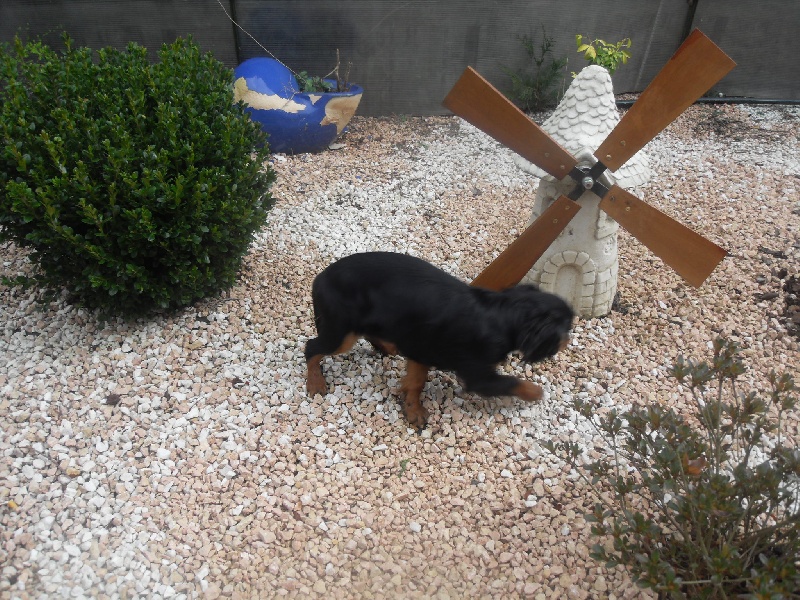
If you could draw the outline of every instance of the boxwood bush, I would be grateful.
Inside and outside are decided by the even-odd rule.
[[[124,52],[109,48],[98,52],[74,46],[69,36],[63,35],[64,50],[57,52],[39,41],[24,43],[18,39],[0,47],[0,238],[30,249],[34,270],[33,281],[52,291],[66,289],[80,303],[107,313],[127,316],[183,306],[232,286],[254,232],[264,224],[272,199],[268,190],[275,176],[265,160],[269,154],[264,133],[232,99],[232,72],[188,39],[162,46],[155,64],[149,62],[146,49],[132,42]]]

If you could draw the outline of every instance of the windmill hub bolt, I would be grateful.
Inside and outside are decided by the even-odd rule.
[[[571,199],[575,201],[586,191],[591,191],[601,197],[608,193],[608,187],[601,183],[598,179],[607,169],[603,163],[599,161],[593,165],[583,164],[575,166],[569,174],[573,181],[577,184],[567,196]]]

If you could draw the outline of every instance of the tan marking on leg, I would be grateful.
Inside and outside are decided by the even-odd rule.
[[[366,338],[379,353],[384,356],[400,354],[397,347],[395,344],[374,337],[368,336]]]
[[[428,371],[428,367],[411,360],[407,360],[407,373],[401,381],[401,389],[405,396],[403,403],[403,411],[410,425],[420,429],[425,427],[429,413],[422,405],[420,398],[420,394],[427,380]]]
[[[399,354],[397,346],[393,343],[378,339],[375,339],[374,342],[384,354],[389,355],[395,355]]]
[[[342,354],[350,351],[355,344],[360,338],[361,336],[357,334],[353,333],[349,333],[345,338],[340,346],[332,354]]]
[[[521,399],[533,402],[541,400],[543,393],[543,389],[537,385],[527,381],[519,381],[517,385],[513,390],[513,394]]]
[[[310,358],[307,362],[307,382],[306,386],[308,395],[312,397],[318,394],[325,396],[328,392],[328,387],[321,369],[321,362],[324,355],[319,354]]]
[[[317,394],[326,395],[328,392],[328,386],[323,374],[321,366],[321,362],[325,355],[321,354],[311,357],[307,362],[307,382],[306,386],[308,395],[312,397]],[[341,354],[350,351],[360,337],[358,334],[350,333],[345,338],[340,346],[332,354]]]

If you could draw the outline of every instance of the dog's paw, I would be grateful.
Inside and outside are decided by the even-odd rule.
[[[424,407],[419,400],[416,402],[409,402],[406,400],[403,405],[403,412],[407,420],[411,426],[419,430],[424,429],[427,424],[429,413]]]
[[[543,390],[540,386],[528,381],[520,381],[514,391],[514,394],[521,399],[533,402],[540,401],[543,395]]]
[[[324,396],[328,393],[328,386],[322,373],[317,374],[312,372],[308,374],[306,387],[308,396],[312,398],[317,394]]]

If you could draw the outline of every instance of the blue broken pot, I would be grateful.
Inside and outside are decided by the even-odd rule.
[[[234,100],[244,102],[251,117],[269,136],[268,141],[271,151],[277,153],[294,153],[319,152],[327,148],[343,130],[355,112],[361,99],[363,91],[361,87],[353,84],[344,92],[301,92],[294,74],[277,60],[270,58],[259,57],[246,60],[234,70]],[[335,80],[325,80],[336,86]]]

